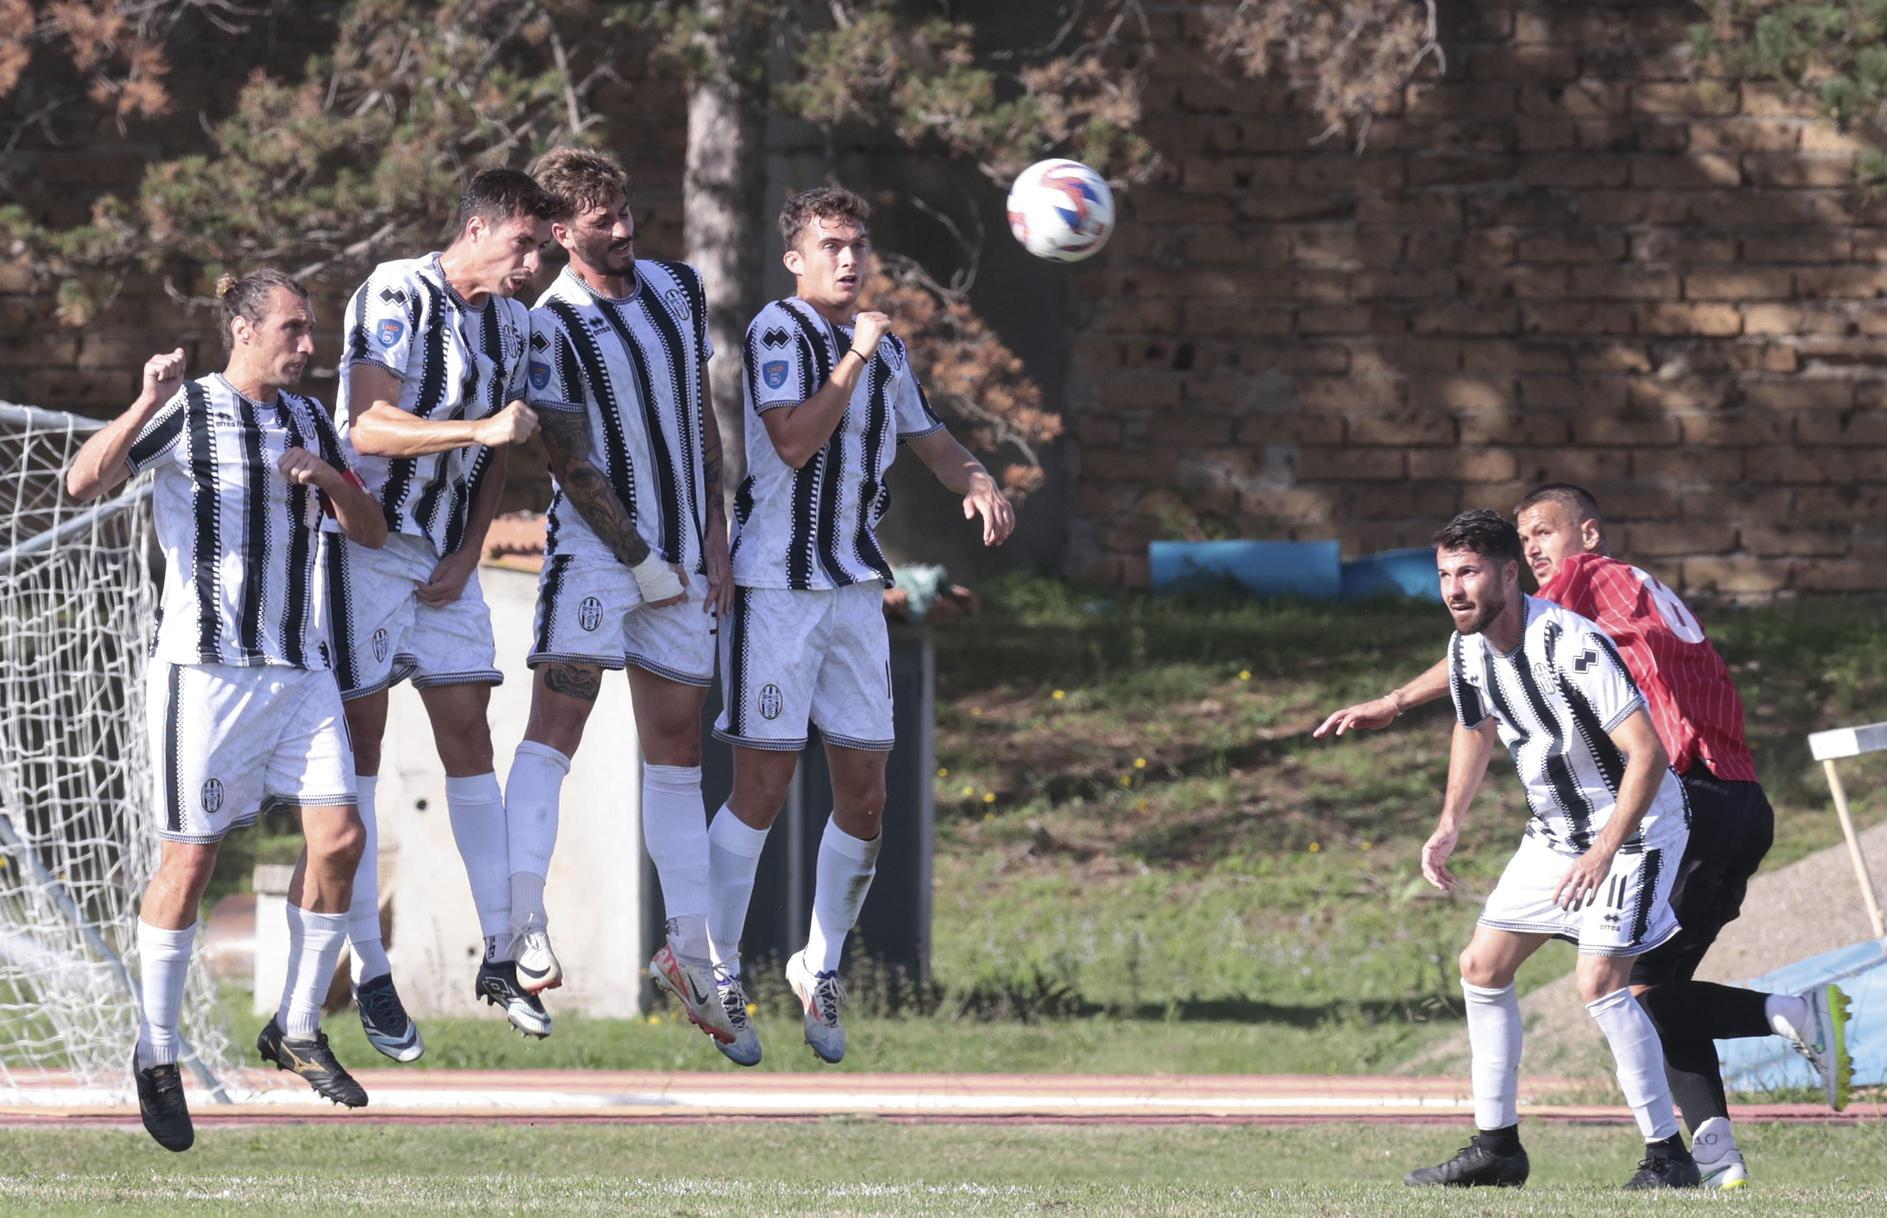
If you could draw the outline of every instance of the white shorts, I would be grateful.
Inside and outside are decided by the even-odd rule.
[[[767,750],[798,751],[807,744],[809,720],[830,743],[848,748],[887,751],[893,747],[892,695],[888,637],[883,608],[883,585],[873,581],[831,590],[736,588],[733,612],[721,632],[723,706],[713,734],[733,744]]]
[[[707,585],[703,576],[690,576],[687,600],[659,609],[646,607],[632,573],[618,561],[559,555],[547,562],[540,577],[532,650],[526,660],[532,669],[543,663],[568,662],[621,670],[629,664],[676,682],[701,687],[711,686],[715,669],[715,617],[703,611]]]
[[[324,533],[315,582],[316,618],[333,650],[334,673],[344,700],[370,695],[409,678],[417,688],[455,684],[502,684],[503,676],[497,668],[491,617],[475,570],[456,602],[435,608],[419,602],[415,589],[429,580],[440,559],[425,538],[394,532],[379,551],[358,545],[337,534]]]
[[[311,807],[356,805],[354,765],[339,692],[331,672],[274,666],[181,665],[153,660],[147,675],[147,720],[161,838],[199,844],[220,841],[229,830],[251,824],[266,805],[274,804]]]
[[[1686,843],[1684,836],[1664,837],[1664,844],[1617,853],[1607,878],[1592,901],[1579,910],[1567,910],[1554,905],[1554,891],[1574,860],[1528,834],[1503,873],[1479,917],[1480,924],[1501,930],[1552,935],[1576,943],[1581,954],[1621,957],[1638,956],[1664,943],[1680,929],[1669,899]]]

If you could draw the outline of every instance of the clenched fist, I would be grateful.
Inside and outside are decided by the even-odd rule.
[[[890,332],[891,320],[885,313],[874,311],[866,311],[858,314],[855,319],[855,332],[852,349],[868,360],[875,356],[881,339]]]
[[[339,475],[332,465],[309,451],[299,447],[288,447],[278,462],[278,469],[290,482],[300,485],[313,486],[323,489],[330,489],[333,482]]]
[[[169,353],[154,355],[147,360],[143,370],[142,395],[148,404],[155,406],[167,401],[178,389],[183,379],[186,363],[184,351],[180,346]]]
[[[503,410],[478,424],[478,441],[486,447],[499,447],[524,443],[538,430],[538,414],[521,400],[513,400]]]

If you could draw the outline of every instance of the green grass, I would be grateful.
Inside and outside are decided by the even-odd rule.
[[[1413,1192],[1399,1183],[1404,1170],[1446,1157],[1460,1144],[1459,1130],[1389,1126],[1284,1128],[903,1125],[871,1120],[696,1125],[433,1128],[353,1126],[337,1119],[290,1127],[206,1130],[188,1155],[168,1155],[137,1132],[74,1130],[0,1133],[0,1209],[38,1214],[191,1215],[305,1214],[413,1216],[452,1213],[764,1215],[788,1213],[921,1215],[1055,1213],[1134,1216],[1217,1214],[1605,1215],[1700,1209],[1754,1215],[1846,1215],[1878,1212],[1887,1202],[1887,1127],[1745,1125],[1740,1134],[1757,1183],[1741,1193],[1641,1197],[1617,1190],[1638,1156],[1629,1124],[1532,1126],[1525,1132],[1535,1172],[1526,1190],[1495,1193]]]
[[[987,587],[982,617],[938,630],[937,820],[933,933],[934,991],[913,998],[853,977],[859,1015],[850,1065],[873,1069],[1256,1069],[1317,1072],[1389,1069],[1413,1056],[1458,1018],[1454,957],[1520,834],[1524,807],[1506,761],[1497,758],[1455,862],[1464,888],[1448,898],[1422,884],[1414,860],[1438,810],[1450,716],[1444,705],[1413,712],[1387,731],[1316,742],[1307,735],[1325,712],[1414,676],[1442,652],[1450,623],[1435,604],[1305,605],[1213,596],[1101,598],[1050,580],[1012,579]],[[1840,840],[1820,769],[1806,754],[1807,731],[1876,719],[1887,684],[1887,606],[1848,598],[1703,614],[1744,692],[1753,744],[1779,818],[1770,869]],[[697,1066],[705,1049],[678,1030],[559,1017],[559,1033],[542,1046],[493,1035],[489,1021],[428,1022],[432,1063]],[[242,884],[254,860],[292,860],[297,843],[284,822],[226,844],[220,883]],[[1887,755],[1843,764],[1862,824],[1887,816]],[[782,988],[760,994],[772,1064],[803,1059]],[[1572,953],[1548,949],[1528,964],[1520,983],[1528,989],[1569,969]]]

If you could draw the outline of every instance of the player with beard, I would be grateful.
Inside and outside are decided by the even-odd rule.
[[[540,1001],[518,984],[510,919],[507,827],[487,719],[490,687],[500,682],[490,617],[476,577],[484,537],[502,492],[507,451],[536,431],[536,414],[524,403],[529,310],[513,298],[536,274],[555,204],[524,172],[497,168],[474,175],[462,196],[457,236],[443,252],[380,264],[355,292],[348,307],[339,411],[343,448],[360,469],[391,533],[385,549],[373,553],[331,534],[324,547],[318,603],[336,650],[336,671],[347,708],[368,845],[355,884],[349,927],[356,1003],[370,1043],[396,1061],[414,1061],[424,1045],[396,992],[380,936],[375,795],[391,685],[410,678],[424,703],[444,770],[447,809],[485,942],[474,990],[528,1036],[547,1037],[552,1024]]]
[[[1683,782],[1692,811],[1692,832],[1670,898],[1683,929],[1671,941],[1636,959],[1631,984],[1660,1031],[1672,1093],[1690,1128],[1705,1185],[1734,1188],[1747,1184],[1749,1171],[1731,1130],[1715,1040],[1785,1035],[1818,1070],[1827,1102],[1839,1110],[1847,1101],[1853,1065],[1846,1044],[1847,998],[1832,982],[1793,996],[1694,981],[1694,973],[1722,928],[1738,916],[1747,884],[1771,844],[1774,819],[1745,738],[1743,707],[1727,668],[1689,607],[1651,574],[1611,556],[1599,507],[1590,493],[1573,484],[1553,483],[1534,488],[1516,508],[1516,521],[1541,596],[1592,620],[1611,638],[1644,694],[1661,742]],[[1447,693],[1446,661],[1386,696],[1339,710],[1323,722],[1316,735],[1384,726],[1408,709]]]
[[[335,1059],[319,1026],[320,1007],[343,944],[350,889],[365,839],[355,805],[354,772],[329,650],[314,627],[310,595],[318,524],[325,511],[352,542],[371,551],[388,535],[379,510],[349,469],[324,405],[293,393],[313,352],[313,315],[303,287],[279,271],[263,269],[219,282],[226,370],[185,382],[183,349],[147,361],[141,397],[83,445],[67,475],[68,492],[82,503],[152,469],[155,528],[167,563],[148,680],[148,717],[162,845],[159,866],[144,894],[137,927],[142,1021],[132,1064],[144,1126],[157,1142],[176,1152],[193,1145],[194,1134],[178,1072],[180,1012],[201,900],[225,833],[253,822],[267,804],[297,807],[305,843],[288,891],[289,960],[282,1002],[256,1042],[262,1058],[301,1076],[321,1095],[353,1108],[366,1104],[366,1093]]]
[[[540,421],[554,478],[530,665],[534,672],[531,714],[507,781],[513,929],[544,950],[519,952],[519,981],[530,990],[560,984],[561,970],[545,935],[544,885],[557,831],[560,791],[607,669],[627,669],[643,765],[641,804],[644,839],[658,874],[667,913],[667,941],[648,966],[655,983],[678,1000],[690,1020],[721,1042],[732,1042],[748,1016],[719,1002],[707,935],[708,835],[701,786],[701,715],[715,665],[715,624],[732,597],[718,433],[705,366],[711,352],[702,279],[688,264],[637,258],[628,174],[600,152],[560,147],[537,159],[531,173],[563,206],[551,232],[570,262],[533,309],[528,398]]]
[[[1436,888],[1451,892],[1456,882],[1447,865],[1497,742],[1507,747],[1531,810],[1522,843],[1484,905],[1471,941],[1459,959],[1470,1043],[1476,1136],[1449,1161],[1408,1174],[1409,1185],[1520,1185],[1531,1169],[1518,1135],[1517,1090],[1523,1028],[1513,982],[1519,966],[1550,938],[1569,939],[1579,948],[1574,973],[1578,992],[1612,1049],[1620,1085],[1645,1141],[1645,1155],[1627,1188],[1696,1187],[1699,1174],[1678,1130],[1655,1029],[1628,986],[1632,960],[1678,933],[1668,891],[1689,830],[1683,788],[1668,765],[1641,695],[1610,640],[1592,622],[1518,589],[1523,546],[1513,525],[1492,510],[1461,513],[1435,536],[1441,596],[1457,628],[1446,653],[1456,716],[1441,816],[1420,854],[1422,874]]]

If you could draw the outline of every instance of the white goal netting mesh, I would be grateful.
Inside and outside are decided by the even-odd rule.
[[[64,492],[64,471],[99,422],[0,402],[0,1103],[51,1085],[78,1085],[131,1095],[128,1059],[137,1034],[135,931],[138,899],[157,862],[158,844],[149,813],[151,784],[144,723],[144,668],[156,599],[149,566],[149,480],[137,480],[90,504],[76,504]],[[202,969],[192,969],[182,1028],[200,1082],[223,1068],[228,1046]]]

